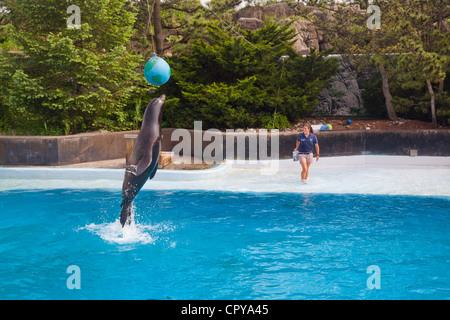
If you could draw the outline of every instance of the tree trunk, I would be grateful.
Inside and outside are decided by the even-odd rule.
[[[155,46],[154,51],[159,55],[163,55],[164,51],[164,47],[163,45],[164,39],[161,21],[161,4],[160,0],[155,0],[154,8],[153,13],[153,18],[155,37]]]
[[[431,109],[432,121],[433,127],[437,128],[437,123],[435,107],[435,93],[432,86],[431,81],[428,79],[426,79],[427,86],[431,97]]]
[[[385,102],[388,115],[389,119],[393,121],[395,121],[398,119],[395,111],[392,105],[392,96],[389,89],[388,76],[386,71],[383,65],[381,65],[377,68],[380,72],[382,79],[382,88],[383,92],[386,102]]]

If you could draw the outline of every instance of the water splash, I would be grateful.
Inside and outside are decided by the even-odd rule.
[[[136,208],[132,205],[130,224],[125,224],[123,228],[118,218],[113,222],[107,222],[99,224],[92,223],[78,229],[77,231],[81,230],[85,230],[98,236],[109,243],[114,244],[126,245],[133,244],[139,244],[143,245],[154,244],[157,240],[161,240],[164,242],[168,242],[164,235],[166,233],[174,230],[175,228],[172,223],[167,221],[158,223],[135,223],[135,216]],[[174,240],[168,245],[173,248],[176,246],[176,242]],[[163,234],[163,239],[159,238]]]
[[[156,225],[135,224],[133,221],[130,225],[125,225],[123,229],[118,218],[117,220],[112,223],[108,223],[96,224],[92,223],[81,228],[78,230],[86,230],[97,235],[102,239],[110,243],[123,244],[153,244],[158,238],[157,234],[165,227],[158,224]]]

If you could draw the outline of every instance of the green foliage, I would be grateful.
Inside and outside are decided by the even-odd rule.
[[[395,19],[405,21],[403,28],[405,34],[400,39],[399,47],[406,53],[399,56],[398,61],[398,67],[403,73],[404,83],[404,87],[419,90],[422,86],[426,87],[425,94],[425,98],[429,101],[428,105],[431,106],[430,114],[432,119],[433,125],[437,126],[437,116],[447,116],[449,107],[447,103],[447,94],[441,91],[449,69],[450,63],[450,35],[444,26],[444,19],[449,16],[450,10],[446,1],[438,0],[427,1],[419,0],[412,0],[402,13],[396,12]],[[426,113],[426,104],[420,101],[418,105]],[[436,98],[436,93],[439,89],[439,92]],[[417,108],[417,104],[413,106]]]
[[[132,32],[134,16],[123,8],[126,0],[88,0],[79,4],[82,14],[81,29],[68,29],[66,21],[70,14],[66,14],[67,2],[56,0],[46,0],[32,1],[19,0],[2,2],[10,9],[9,24],[3,28],[7,38],[15,44],[15,51],[4,50],[0,51],[0,83],[3,90],[0,93],[0,102],[5,107],[9,125],[16,133],[47,134],[65,134],[103,129],[110,130],[118,130],[130,128],[133,123],[127,108],[135,108],[131,101],[136,94],[143,90],[142,83],[134,69],[141,63],[139,56],[131,54],[126,47]]]
[[[267,129],[284,129],[290,126],[290,123],[286,117],[286,116],[279,114],[275,114],[273,115],[269,115],[263,116],[261,122],[263,127]]]
[[[381,28],[371,30],[365,25],[369,15],[357,14],[349,7],[337,1],[325,0],[312,1],[322,8],[324,14],[330,12],[330,5],[339,5],[332,10],[334,19],[320,19],[320,16],[310,16],[329,41],[363,76],[362,82],[365,90],[363,94],[364,103],[370,114],[375,115],[392,113],[392,107],[400,114],[406,116],[431,118],[435,124],[435,115],[443,117],[448,114],[450,106],[447,99],[448,93],[447,75],[449,71],[450,59],[450,35],[448,31],[450,8],[446,0],[393,0],[387,1],[375,0],[370,3],[380,7],[381,15]],[[374,73],[375,66],[385,74],[385,88],[390,94],[380,89],[383,83]],[[384,92],[387,112],[378,109],[384,107],[379,101],[379,96]],[[367,5],[369,1],[350,1],[356,3]],[[388,100],[392,100],[392,106],[387,105]],[[371,78],[373,83],[367,83]],[[432,84],[427,87],[427,82]]]
[[[291,46],[295,33],[290,24],[278,24],[267,20],[265,27],[257,31],[240,30],[233,24],[230,13],[241,0],[212,0],[210,4],[214,12],[203,8],[198,0],[166,0],[161,3],[161,17],[166,49],[170,48],[174,56],[168,60],[172,68],[172,77],[164,87],[155,88],[148,84],[142,75],[144,64],[153,51],[153,13],[154,1],[98,0],[71,1],[51,0],[0,0],[0,8],[6,8],[8,13],[0,11],[0,133],[56,135],[98,130],[123,130],[139,128],[146,104],[154,95],[167,94],[163,125],[167,127],[192,127],[193,120],[202,120],[205,127],[226,128],[263,126],[281,128],[309,113],[317,103],[318,94],[330,81],[337,69],[337,61],[324,58],[330,52],[312,53],[305,57],[296,54]],[[375,0],[373,4],[381,6],[383,28],[371,31],[365,26],[368,15],[355,13],[346,2],[333,13],[334,19],[322,19],[335,1],[306,1],[324,10],[323,15],[313,15],[310,10],[296,10],[315,22],[316,26],[344,57],[358,67],[365,107],[372,116],[387,116],[380,74],[376,72],[375,67],[383,66],[387,75],[395,111],[406,117],[430,117],[430,104],[435,103],[435,112],[441,123],[450,121],[449,70],[450,55],[449,8],[446,0],[410,0],[406,6],[402,0],[385,1]],[[81,8],[81,29],[68,29],[66,23],[68,17],[67,8],[72,3]],[[277,2],[270,0],[250,0],[250,4],[265,4]],[[368,0],[352,1],[367,6]],[[296,6],[295,1],[289,0],[291,8]],[[281,55],[289,57],[280,62]]]
[[[160,3],[161,7],[161,22],[165,39],[164,48],[171,50],[172,54],[185,53],[189,39],[197,38],[199,34],[203,34],[203,27],[207,24],[209,12],[201,5],[199,0],[166,0]],[[155,0],[146,0],[144,1],[128,1],[127,6],[128,10],[136,15],[136,19],[134,25],[134,34],[131,40],[133,49],[145,56],[149,56],[157,50],[154,47],[155,34],[154,7]]]
[[[168,95],[164,115],[165,125],[176,127],[180,126],[191,127],[194,120],[202,120],[204,127],[225,128],[261,126],[263,116],[272,115],[276,112],[283,115],[290,121],[294,121],[311,111],[316,104],[320,90],[330,82],[330,77],[336,73],[338,63],[333,59],[324,59],[325,52],[318,54],[314,52],[305,57],[295,53],[291,46],[292,39],[295,33],[289,24],[282,26],[272,23],[254,32],[241,30],[242,37],[235,37],[227,33],[217,24],[210,25],[208,36],[204,39],[191,41],[191,51],[185,55],[170,60],[173,72],[172,78],[162,92]],[[279,61],[282,56],[288,57],[283,61]]]

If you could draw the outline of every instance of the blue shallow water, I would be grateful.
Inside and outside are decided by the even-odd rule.
[[[123,236],[117,221],[120,210],[120,190],[61,190],[41,191],[0,191],[0,299],[450,299],[450,212],[450,197],[381,196],[313,194],[274,194],[174,191],[141,191],[135,203],[135,228]],[[67,288],[67,268],[72,265],[79,266],[81,290]],[[380,267],[380,289],[368,289],[367,280],[371,274],[366,273],[368,267],[373,265]]]

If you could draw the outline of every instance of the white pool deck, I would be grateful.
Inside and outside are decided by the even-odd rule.
[[[271,193],[284,192],[298,193],[371,194],[439,196],[450,196],[450,157],[422,157],[362,155],[356,156],[321,158],[318,162],[314,161],[310,169],[310,176],[306,185],[301,183],[300,174],[301,168],[299,163],[291,160],[283,160],[271,162],[227,161],[213,168],[204,170],[158,170],[154,179],[147,182],[142,189],[149,190],[197,190],[243,192],[267,192]],[[31,189],[121,189],[125,169],[71,168],[47,167],[2,167],[0,171],[0,191]]]

